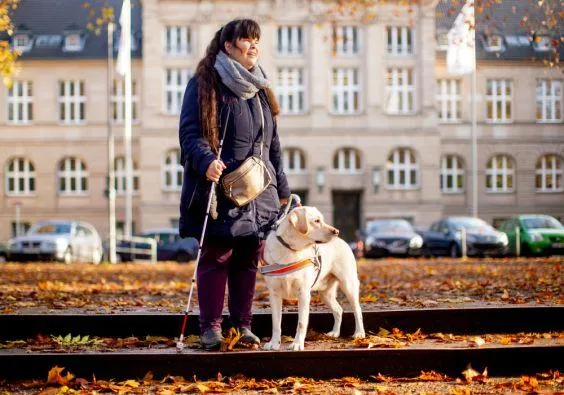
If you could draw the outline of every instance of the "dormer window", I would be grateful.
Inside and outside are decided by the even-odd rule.
[[[492,51],[501,51],[503,48],[503,41],[501,36],[497,35],[491,35],[487,37],[487,50]]]
[[[549,51],[551,48],[551,40],[549,36],[536,36],[533,41],[533,46],[536,51]]]
[[[64,45],[64,51],[69,52],[74,52],[81,51],[83,48],[83,44],[82,39],[79,33],[70,33],[72,34],[68,34],[65,36]]]
[[[27,34],[16,34],[14,37],[13,43],[14,49],[22,51],[22,52],[26,52],[30,50],[32,46],[32,41],[29,35]]]

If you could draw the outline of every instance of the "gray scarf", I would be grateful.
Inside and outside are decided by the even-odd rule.
[[[249,71],[238,62],[229,57],[225,52],[220,50],[216,57],[214,67],[219,74],[224,84],[228,87],[239,97],[245,100],[252,98],[261,89],[269,87],[270,83],[263,70],[258,64]]]

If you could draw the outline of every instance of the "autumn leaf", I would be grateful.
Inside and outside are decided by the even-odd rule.
[[[62,386],[68,385],[70,381],[74,380],[74,375],[69,372],[63,377],[61,374],[65,368],[56,366],[49,371],[47,380],[46,384],[56,384]]]
[[[484,382],[487,377],[487,366],[485,369],[483,373],[481,374],[473,369],[472,369],[470,365],[466,370],[462,372],[463,375],[467,383],[468,382],[469,383],[474,381],[479,382]]]
[[[473,336],[475,337],[470,337],[468,341],[470,342],[470,345],[474,345],[479,347],[485,344],[486,342],[484,339],[478,336]]]
[[[231,327],[228,332],[227,336],[224,339],[220,346],[220,350],[221,352],[232,351],[234,347],[238,342],[241,338],[242,336],[238,329]]]

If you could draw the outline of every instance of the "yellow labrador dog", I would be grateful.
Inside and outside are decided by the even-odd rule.
[[[332,312],[334,319],[333,329],[326,335],[339,338],[343,310],[337,300],[337,286],[342,290],[354,310],[355,326],[354,338],[364,338],[365,334],[359,298],[359,284],[356,261],[353,253],[348,244],[338,237],[339,230],[325,223],[322,214],[314,207],[303,206],[295,208],[283,219],[276,231],[270,232],[266,240],[264,254],[265,264],[282,268],[290,266],[299,267],[300,262],[305,263],[301,268],[282,275],[272,275],[265,271],[263,273],[268,288],[272,313],[272,339],[264,345],[264,350],[279,350],[281,341],[282,299],[298,299],[298,324],[295,338],[288,350],[304,350],[304,343],[308,326],[311,295],[312,290],[319,291],[322,299]],[[313,259],[316,255],[320,258],[316,265]],[[298,266],[292,265],[298,262]]]

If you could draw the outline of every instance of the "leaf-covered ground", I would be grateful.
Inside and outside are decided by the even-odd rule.
[[[542,372],[535,375],[507,378],[488,378],[487,371],[477,372],[470,368],[461,373],[460,377],[456,378],[446,376],[433,371],[421,373],[417,378],[393,378],[380,375],[372,376],[367,380],[350,377],[328,380],[318,380],[296,377],[274,380],[248,378],[243,376],[223,377],[219,374],[217,379],[205,381],[199,380],[195,377],[189,379],[177,376],[167,376],[158,380],[149,372],[141,379],[132,379],[121,381],[77,378],[62,367],[53,367],[46,375],[46,379],[13,383],[0,383],[0,391],[10,394],[39,394],[43,395],[88,394],[147,394],[168,395],[180,393],[229,393],[294,394],[298,393],[335,394],[357,394],[366,393],[392,395],[409,393],[418,394],[443,394],[464,395],[476,393],[483,394],[516,393],[562,393],[564,389],[564,380],[559,371]]]
[[[359,274],[361,282],[361,301],[364,309],[391,309],[421,307],[457,307],[511,304],[557,305],[564,304],[563,287],[562,257],[545,258],[473,259],[466,261],[448,259],[368,260],[359,262]],[[47,313],[51,310],[91,312],[114,312],[153,311],[178,312],[183,310],[194,265],[179,265],[175,263],[160,263],[153,265],[140,263],[96,266],[85,264],[68,265],[49,263],[35,263],[25,264],[8,263],[0,265],[0,313],[28,312]],[[259,275],[255,298],[255,312],[268,307],[268,291]],[[313,296],[313,310],[324,309],[318,297]],[[289,310],[293,309],[294,302],[288,301]]]

